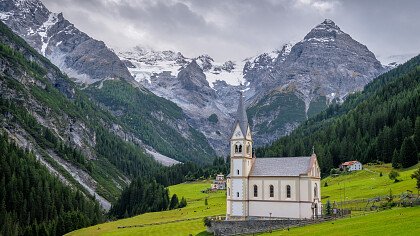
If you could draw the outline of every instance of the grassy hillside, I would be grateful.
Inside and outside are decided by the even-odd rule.
[[[388,195],[391,189],[394,195],[400,194],[409,190],[413,191],[413,193],[417,193],[417,189],[415,187],[415,180],[409,176],[418,168],[419,164],[410,168],[398,170],[400,174],[399,178],[400,182],[396,183],[388,177],[389,172],[393,169],[389,163],[384,165],[363,166],[365,169],[361,171],[357,171],[349,174],[336,177],[329,176],[329,177],[322,179],[321,183],[322,187],[321,190],[322,202],[325,203],[329,198],[331,202],[333,201],[340,201],[340,199],[344,199],[344,190],[346,201],[358,199],[366,199],[378,196],[383,196]],[[329,183],[327,187],[324,186],[325,182]],[[383,176],[381,178],[379,173],[382,172]]]
[[[209,181],[181,184],[169,187],[170,195],[175,193],[180,197],[184,196],[187,200],[188,204],[185,208],[167,211],[150,213],[143,214],[135,217],[98,225],[73,232],[67,235],[156,235],[186,235],[191,234],[195,235],[205,231],[202,218],[206,216],[219,215],[225,214],[226,192],[222,191],[207,194],[200,191],[210,187],[210,182]],[[144,225],[144,227],[136,227],[119,229],[118,226],[132,226],[135,225]],[[205,198],[208,197],[208,206],[205,205]]]
[[[103,224],[83,229],[70,233],[69,235],[186,235],[190,234],[195,235],[205,235],[205,228],[203,224],[202,218],[206,216],[221,215],[225,214],[226,201],[225,192],[221,192],[206,194],[200,191],[210,186],[210,182],[196,182],[192,183],[181,184],[170,187],[170,194],[176,193],[179,197],[186,196],[188,204],[186,208],[161,212],[149,213],[130,218]],[[401,182],[395,183],[388,178],[388,174],[392,168],[389,164],[386,165],[366,166],[367,170],[360,171],[336,177],[329,177],[322,180],[322,187],[326,181],[329,186],[321,188],[324,204],[327,199],[339,201],[340,197],[340,193],[343,194],[345,182],[346,188],[346,200],[369,198],[380,195],[388,195],[391,188],[394,194],[399,194],[407,189],[415,191],[415,181],[409,177],[415,168],[404,169],[400,171],[400,178]],[[135,225],[143,225],[143,227],[137,227],[118,229],[119,226],[132,226]],[[208,206],[204,206],[204,199],[208,196]],[[391,213],[385,217],[398,216]],[[420,214],[420,208],[417,208],[416,214]],[[380,172],[384,173],[382,177],[378,176]]]
[[[396,208],[380,212],[370,213],[366,215],[362,215],[355,217],[342,219],[331,222],[327,222],[298,228],[292,228],[288,230],[274,231],[271,233],[260,234],[263,235],[339,235],[345,236],[343,235],[420,235],[420,227],[418,227],[418,220],[420,216],[420,207],[413,207],[411,208]]]

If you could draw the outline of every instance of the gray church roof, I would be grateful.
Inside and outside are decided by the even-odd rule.
[[[250,173],[250,176],[298,176],[302,174],[306,174],[311,166],[311,157],[309,156],[307,157],[290,157],[268,158],[256,158]]]
[[[239,123],[240,128],[244,136],[246,135],[247,131],[248,124],[248,120],[246,112],[246,108],[244,104],[243,94],[244,93],[240,92],[240,101],[239,101],[237,113],[236,118],[234,123],[236,127],[237,122],[238,123]]]

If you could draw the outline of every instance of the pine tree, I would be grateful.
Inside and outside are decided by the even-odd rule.
[[[187,206],[187,202],[185,198],[183,197],[182,196],[179,206],[179,208],[182,208]]]
[[[417,149],[417,153],[420,153],[420,117],[419,115],[416,119],[415,124],[414,137],[414,141]]]
[[[326,215],[328,216],[332,215],[332,206],[329,199],[328,201],[327,199],[326,208]]]
[[[395,168],[400,168],[401,166],[401,162],[399,154],[397,150],[395,148],[393,153],[392,160],[392,167]]]
[[[172,210],[170,209],[174,209],[178,208],[179,204],[179,200],[176,194],[173,194],[172,198],[171,199],[169,209]]]
[[[406,137],[403,142],[402,146],[401,147],[400,156],[402,167],[406,168],[414,165],[418,163],[418,159],[417,154],[416,147],[412,138],[408,137]]]

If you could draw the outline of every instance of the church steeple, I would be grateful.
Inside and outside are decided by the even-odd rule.
[[[241,90],[240,95],[239,102],[236,116],[234,124],[235,124],[234,128],[235,127],[239,124],[240,129],[243,135],[245,136],[247,135],[248,125],[248,120],[244,103],[244,99],[242,91]],[[233,132],[235,131],[234,129]]]

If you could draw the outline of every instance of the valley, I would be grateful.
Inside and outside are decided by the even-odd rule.
[[[169,187],[170,193],[176,193],[177,195],[186,197],[188,204],[186,208],[160,212],[144,214],[130,218],[94,226],[69,233],[68,235],[143,235],[147,234],[152,235],[207,235],[203,222],[203,218],[207,216],[224,216],[226,212],[226,191],[219,191],[215,193],[200,193],[211,185],[209,181],[198,181],[200,182],[185,183]],[[322,201],[325,206],[327,200],[339,202],[344,193],[344,185],[345,183],[346,201],[361,199],[367,199],[379,196],[385,196],[389,193],[390,188],[394,194],[398,195],[409,190],[416,192],[415,185],[415,181],[409,177],[420,165],[414,166],[410,168],[400,171],[401,177],[401,182],[395,183],[389,179],[388,175],[392,168],[389,164],[385,165],[374,165],[366,167],[368,170],[364,170],[336,177],[330,177],[326,178],[321,181],[321,192],[323,197]],[[342,227],[346,227],[346,225],[355,223],[360,224],[364,221],[369,219],[375,222],[380,222],[381,219],[376,220],[371,218],[377,214],[382,215],[389,223],[399,218],[399,211],[417,218],[420,214],[420,206],[412,208],[407,208],[387,210],[378,213],[374,212],[366,212],[366,216],[362,216],[361,212],[354,212],[356,217],[334,221],[334,227],[332,227],[330,222],[312,226],[308,226],[301,228],[291,229],[291,235],[297,235],[304,234],[313,230],[319,230],[327,235],[332,235]],[[407,227],[402,233],[406,233],[410,232]],[[405,223],[409,225],[414,222],[410,220]],[[208,201],[207,207],[204,201],[206,197]],[[382,177],[378,176],[380,172],[384,173]],[[379,230],[372,226],[371,230]],[[281,231],[273,235],[281,235]],[[370,227],[367,224],[361,228]],[[410,218],[403,218],[402,222]],[[326,181],[328,186],[324,187]]]

